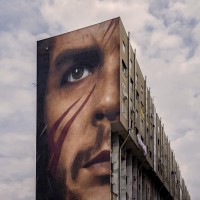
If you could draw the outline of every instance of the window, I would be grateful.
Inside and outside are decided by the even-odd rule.
[[[136,98],[139,102],[139,93],[136,89]]]
[[[137,84],[138,81],[138,74],[136,72],[136,75],[135,80]]]
[[[134,112],[133,106],[134,107],[132,98],[130,98],[130,102],[131,112]]]
[[[142,119],[141,120],[141,125],[143,128],[144,124],[144,123]]]
[[[130,58],[130,63],[129,64],[131,69],[132,67],[132,60]]]
[[[132,107],[131,114],[131,118],[134,119],[135,113]]]
[[[141,84],[141,92],[143,95],[143,86]]]
[[[125,63],[122,59],[122,70],[125,76],[127,76],[127,68]]]
[[[137,115],[135,116],[137,120],[138,116],[138,111],[137,109],[135,114]]]
[[[133,120],[131,118],[131,130],[133,127]]]
[[[122,47],[124,54],[126,51],[126,46],[124,40],[122,43]]]
[[[135,131],[136,135],[139,133],[139,129],[138,131],[137,127],[135,127]]]
[[[150,150],[149,153],[150,158],[152,158],[152,152]]]
[[[133,86],[133,79],[131,77],[130,82],[130,87],[133,92],[134,87]]]

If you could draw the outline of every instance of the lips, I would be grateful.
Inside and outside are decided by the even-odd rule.
[[[110,161],[110,151],[106,150],[103,151],[99,153],[101,154],[99,154],[94,158],[85,164],[84,163],[83,168],[87,168],[91,167],[91,166],[99,163],[106,162]]]

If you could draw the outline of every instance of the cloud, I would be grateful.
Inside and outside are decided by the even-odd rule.
[[[35,199],[35,190],[32,188],[35,188],[35,186],[33,178],[24,178],[26,179],[19,180],[3,181],[0,182],[0,190],[1,198],[4,199],[17,199],[24,200],[31,199]]]
[[[198,200],[199,196],[200,176],[198,172],[200,165],[198,149],[200,142],[200,87],[199,83],[200,71],[200,38],[200,17],[199,13],[200,7],[200,2],[193,0],[168,0],[164,1],[148,0],[125,1],[117,0],[101,1],[97,0],[73,1],[65,0],[11,1],[1,1],[0,24],[1,28],[0,33],[0,57],[1,61],[0,74],[0,89],[1,93],[0,104],[0,128],[1,132],[0,149],[0,162],[1,166],[0,179],[0,198],[9,200],[14,199],[35,199],[35,144],[36,88],[32,83],[36,83],[36,41],[42,39],[96,23],[115,17],[121,16],[126,30],[131,32],[131,40],[133,48],[136,48],[137,55],[143,74],[147,76],[147,83],[151,90],[158,113],[165,125],[166,133],[169,137],[182,173],[193,199]]]
[[[198,177],[199,176],[195,177],[193,173],[197,172],[199,168],[199,164],[200,156],[199,149],[200,139],[199,135],[196,131],[200,132],[200,128],[198,126],[198,130],[192,130],[187,132],[187,134],[172,142],[172,147],[176,153],[176,157],[179,158],[179,161],[181,172],[184,176],[186,183],[191,183],[187,186],[189,186],[189,190],[191,195],[192,195],[192,199],[198,199],[198,192],[197,194],[198,187],[196,187],[200,185],[200,181]]]
[[[6,131],[5,133],[1,133],[0,148],[1,155],[0,153],[0,164],[1,168],[0,173],[0,190],[1,198],[6,199],[19,199],[23,200],[28,199],[34,199],[35,183],[35,135],[28,133],[24,133],[24,134],[16,132],[10,133]]]

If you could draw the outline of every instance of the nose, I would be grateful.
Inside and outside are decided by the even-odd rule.
[[[94,111],[93,118],[94,125],[99,125],[97,124],[102,123],[102,121],[107,120],[111,123],[112,122],[114,122],[118,120],[120,111],[119,89],[119,73],[114,73],[110,74],[108,73],[102,77],[105,77],[101,79],[97,84],[97,88],[98,93],[96,96],[96,103]]]

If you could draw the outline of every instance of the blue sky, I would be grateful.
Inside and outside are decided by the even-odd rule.
[[[104,0],[34,0],[0,0],[0,116],[0,198],[10,200],[14,199],[19,200],[35,199],[35,167],[36,95],[36,87],[32,84],[36,82],[36,41],[42,39],[96,23],[112,18],[120,16],[124,24],[126,30],[131,32],[131,41],[133,48],[136,48],[138,61],[141,67],[143,74],[147,76],[147,83],[150,88],[159,115],[165,126],[165,131],[171,141],[171,146],[175,153],[177,161],[180,165],[181,172],[193,200],[199,200],[200,175],[199,171],[200,167],[200,83],[200,1],[192,0]]]

